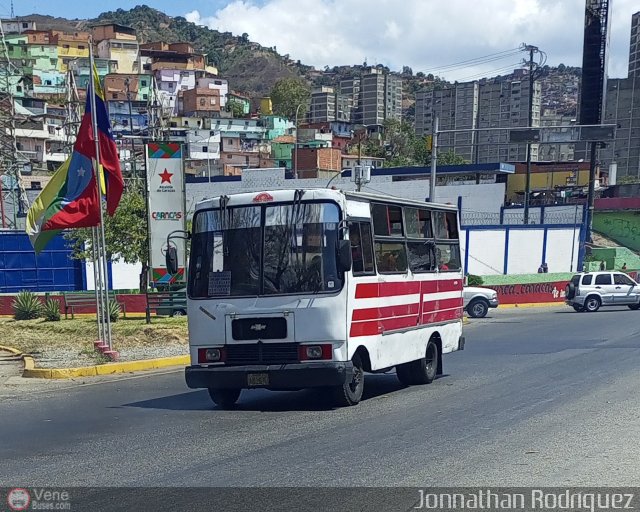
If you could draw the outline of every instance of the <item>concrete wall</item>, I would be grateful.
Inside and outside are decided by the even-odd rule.
[[[558,225],[535,225],[531,226],[471,226],[463,227],[463,235],[466,239],[463,245],[463,259],[466,273],[475,275],[524,274],[535,273],[542,262],[547,262],[550,272],[572,272],[577,270],[582,262],[580,250],[580,243],[584,234],[580,226]]]
[[[640,212],[629,211],[609,212],[600,212],[596,211],[594,214],[593,227],[594,231],[601,233],[622,245],[635,251],[640,251]]]

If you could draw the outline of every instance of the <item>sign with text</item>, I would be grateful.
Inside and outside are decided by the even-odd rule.
[[[170,244],[177,249],[179,268],[177,274],[169,274],[166,268],[165,257],[167,249],[167,237],[171,232],[186,229],[185,197],[184,170],[181,143],[169,143],[153,142],[146,145],[147,167],[148,208],[150,264],[152,275],[151,280],[154,286],[171,284],[185,280],[186,255],[186,248],[185,241],[181,238],[172,239]]]

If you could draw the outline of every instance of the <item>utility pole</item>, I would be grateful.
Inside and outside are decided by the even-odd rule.
[[[438,133],[439,125],[439,118],[436,114],[433,119],[432,136],[431,161],[430,178],[430,188],[429,201],[434,203],[436,198],[436,182],[437,160]]]
[[[538,53],[538,48],[535,46],[529,45],[525,47],[529,52],[529,94],[528,117],[528,127],[531,128],[533,123],[533,103],[535,79],[534,78],[534,60],[533,62],[534,53]],[[529,213],[531,189],[531,142],[527,142],[527,162],[526,178],[524,200],[524,223],[525,225],[529,224]]]

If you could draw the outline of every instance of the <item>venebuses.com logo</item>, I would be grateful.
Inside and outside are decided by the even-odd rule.
[[[29,491],[23,488],[15,488],[10,490],[7,496],[7,504],[10,510],[15,511],[22,511],[27,510],[31,502],[31,497]]]
[[[70,493],[65,490],[53,490],[41,488],[34,488],[28,489],[15,487],[9,490],[5,499],[10,511],[43,510],[67,511],[71,510]]]

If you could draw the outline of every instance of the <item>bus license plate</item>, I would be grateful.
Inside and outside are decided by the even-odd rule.
[[[248,386],[269,386],[269,373],[258,373],[256,374],[248,374],[247,378],[248,380]]]

